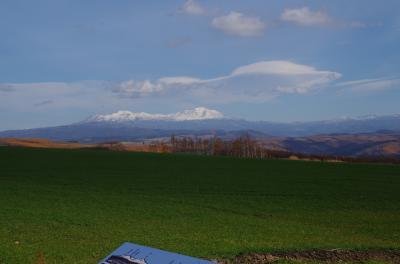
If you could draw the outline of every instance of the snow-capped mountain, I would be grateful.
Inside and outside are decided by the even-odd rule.
[[[58,141],[75,141],[85,143],[140,141],[166,139],[172,135],[189,137],[217,137],[227,140],[234,139],[246,134],[268,146],[268,142],[272,142],[270,146],[289,150],[294,152],[323,155],[327,154],[334,155],[346,155],[355,156],[360,155],[377,156],[381,155],[398,156],[400,132],[400,115],[374,116],[305,122],[294,122],[290,123],[261,121],[250,121],[225,117],[222,113],[202,107],[171,114],[152,114],[143,112],[135,113],[127,111],[119,111],[111,114],[97,115],[77,123],[62,126],[0,132],[0,138],[41,138]]]
[[[385,133],[389,131],[400,133],[400,115],[372,116],[357,118],[347,118],[332,120],[305,122],[295,122],[289,123],[261,121],[249,121],[242,119],[227,118],[220,112],[202,107],[171,114],[152,114],[143,112],[135,113],[127,111],[119,111],[111,114],[97,115],[77,123],[62,126],[0,132],[0,137],[25,138],[42,138],[65,141],[95,142],[114,141],[138,141],[149,139],[168,137],[172,135],[188,135],[197,136],[212,135],[227,138],[231,138],[246,133],[259,138],[273,136],[298,137],[314,135],[372,133],[378,132]]]
[[[118,111],[114,113],[106,115],[97,115],[90,118],[85,121],[90,122],[125,122],[141,120],[151,120],[174,121],[202,120],[215,119],[221,119],[225,116],[220,112],[216,110],[208,109],[204,107],[198,107],[193,109],[183,111],[171,114],[154,114],[143,112],[136,112],[138,113],[127,111]]]

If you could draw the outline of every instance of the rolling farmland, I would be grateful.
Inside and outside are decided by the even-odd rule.
[[[343,248],[348,249],[400,249],[400,165],[331,163],[279,160],[257,160],[185,155],[117,152],[98,150],[32,149],[24,148],[0,147],[0,263],[89,263],[95,263],[122,243],[127,241],[209,259],[233,257],[241,253]]]

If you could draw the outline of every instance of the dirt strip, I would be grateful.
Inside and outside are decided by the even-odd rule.
[[[342,263],[344,262],[361,263],[365,261],[381,261],[387,263],[400,264],[400,250],[367,250],[363,251],[339,249],[334,249],[330,250],[311,250],[291,252],[282,252],[259,254],[246,254],[240,255],[232,259],[217,260],[217,263],[222,264],[258,264],[273,263],[279,260],[285,260],[310,261],[326,263]]]

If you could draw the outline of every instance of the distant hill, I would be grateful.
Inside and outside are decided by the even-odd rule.
[[[350,134],[332,135],[321,135],[302,137],[277,137],[261,140],[264,147],[270,149],[283,150],[296,153],[315,155],[344,156],[361,157],[385,157],[400,158],[400,132],[380,132],[378,133]]]

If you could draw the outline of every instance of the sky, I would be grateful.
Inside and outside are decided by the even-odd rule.
[[[1,0],[0,6],[0,130],[17,129],[61,125],[80,121],[95,114],[107,114],[121,110],[167,114],[202,106],[220,111],[227,117],[284,122],[318,120],[369,115],[400,114],[400,0],[275,1],[257,0],[187,0],[171,1],[119,0]]]

